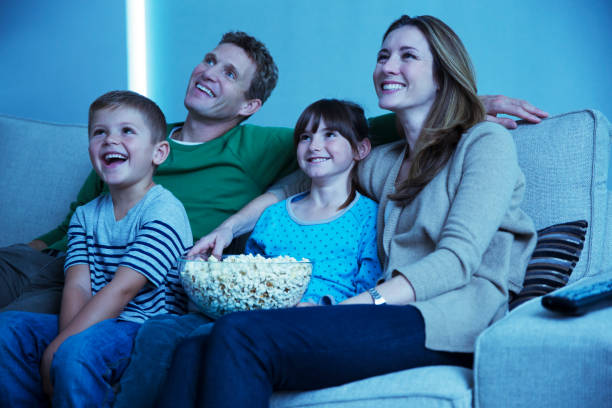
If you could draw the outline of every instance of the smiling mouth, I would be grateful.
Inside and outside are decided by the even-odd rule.
[[[326,161],[330,159],[329,158],[317,157],[313,157],[315,158],[311,158],[307,159],[307,162],[312,163],[321,163]]]
[[[406,86],[402,84],[396,83],[383,83],[381,87],[382,90],[385,91],[396,91],[405,88]]]
[[[215,94],[208,88],[198,83],[196,83],[196,88],[207,94],[208,96],[212,98],[215,97]]]
[[[127,160],[127,155],[122,154],[118,153],[108,153],[103,155],[103,159],[105,164],[108,166],[118,163],[121,163]]]

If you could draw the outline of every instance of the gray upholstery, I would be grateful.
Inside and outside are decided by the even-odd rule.
[[[70,204],[91,169],[88,153],[88,139],[86,126],[54,124],[0,115],[0,161],[2,168],[0,172],[0,246],[6,246],[10,244],[28,242],[37,236],[50,230],[58,225],[66,215]]]
[[[537,299],[521,306],[483,333],[478,340],[474,371],[458,367],[438,366],[401,371],[327,389],[305,392],[276,393],[270,402],[273,408],[306,407],[465,407],[598,406],[611,399],[609,384],[612,384],[611,307],[575,320],[546,314]],[[586,219],[589,223],[586,246],[572,276],[572,281],[612,270],[612,196],[607,188],[612,133],[609,122],[598,111],[581,111],[556,116],[536,125],[523,124],[512,133],[516,141],[520,164],[526,176],[527,186],[523,208],[533,218],[537,228],[560,222]],[[87,153],[87,135],[85,126],[60,125],[0,116],[0,161],[3,167],[0,173],[0,246],[28,241],[60,223],[91,167]],[[607,382],[607,391],[598,391],[595,387]]]

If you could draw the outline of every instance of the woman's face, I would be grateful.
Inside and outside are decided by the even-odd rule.
[[[435,100],[438,85],[434,79],[433,64],[433,57],[428,42],[419,29],[413,26],[403,26],[390,33],[384,41],[377,57],[377,63],[373,75],[374,86],[378,97],[380,107],[397,113],[415,113],[419,112],[426,115],[429,111]]]

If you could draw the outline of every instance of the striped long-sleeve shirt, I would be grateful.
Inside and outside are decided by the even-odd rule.
[[[180,314],[186,312],[186,297],[179,280],[177,265],[180,257],[192,244],[192,235],[183,205],[168,191],[159,185],[155,185],[119,222],[115,220],[112,200],[110,194],[105,194],[78,208],[72,218],[68,230],[69,245],[65,265],[65,272],[73,265],[82,264],[89,265],[92,295],[94,295],[113,279],[116,269],[120,266],[127,267],[145,276],[149,281],[126,306],[118,319],[141,322],[155,315],[167,313]]]

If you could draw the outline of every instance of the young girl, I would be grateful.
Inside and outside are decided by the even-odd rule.
[[[297,258],[307,258],[314,264],[311,280],[300,305],[326,305],[335,304],[375,286],[381,275],[381,268],[377,254],[376,233],[377,204],[357,191],[354,176],[355,165],[370,153],[370,142],[367,137],[368,125],[362,109],[354,103],[332,99],[322,99],[308,106],[298,119],[294,132],[298,165],[310,180],[310,187],[308,191],[293,196],[268,208],[259,219],[246,245],[246,253],[274,256],[287,255]]]

